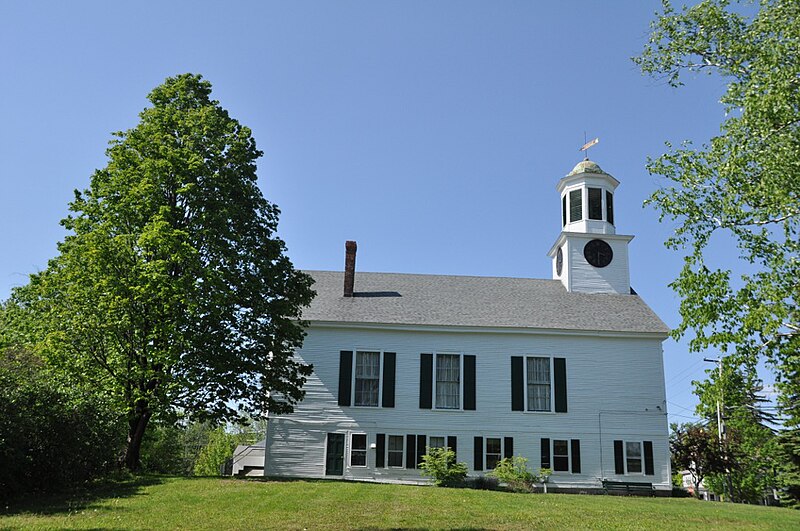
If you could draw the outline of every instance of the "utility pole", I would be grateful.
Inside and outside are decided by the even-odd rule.
[[[728,494],[726,501],[731,502],[733,489],[731,480],[730,469],[727,463],[727,450],[725,442],[726,436],[723,417],[721,412],[722,408],[722,400],[724,399],[722,383],[722,367],[721,358],[704,358],[704,361],[717,364],[718,370],[718,382],[719,390],[716,403],[717,411],[718,438],[720,447],[724,452],[726,459],[726,483]]]

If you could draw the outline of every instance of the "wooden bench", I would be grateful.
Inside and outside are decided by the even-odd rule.
[[[636,482],[627,482],[603,480],[603,489],[606,494],[637,495],[642,496],[655,496],[655,490],[652,483]]]

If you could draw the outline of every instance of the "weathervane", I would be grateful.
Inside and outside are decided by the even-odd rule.
[[[599,142],[599,138],[596,138],[592,140],[587,142],[586,139],[586,134],[584,131],[584,138],[585,144],[578,150],[580,151],[584,151],[585,153],[585,159],[583,160],[589,160],[588,155],[588,149],[595,145]]]

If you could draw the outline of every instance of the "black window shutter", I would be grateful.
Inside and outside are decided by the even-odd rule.
[[[562,226],[565,226],[567,223],[567,198],[566,193],[562,198]]]
[[[625,472],[624,462],[623,447],[623,441],[619,440],[614,440],[614,451],[615,469],[615,473],[622,476]]]
[[[571,451],[572,469],[572,473],[581,473],[581,467],[580,444],[580,440],[572,439],[571,442]]]
[[[653,447],[652,441],[644,441],[644,449],[645,471],[645,475],[654,475]]]
[[[570,222],[580,221],[582,218],[582,190],[572,190],[569,195],[570,209]]]
[[[353,351],[340,351],[339,379],[338,400],[338,405],[343,406],[351,406],[351,387],[352,375]]]
[[[565,413],[568,411],[567,402],[567,389],[566,366],[566,362],[565,358],[554,358],[554,384],[555,406],[555,412]]]
[[[406,468],[411,469],[416,468],[416,435],[407,434],[406,439]]]
[[[588,218],[594,220],[602,220],[602,196],[603,190],[599,188],[588,188]]]
[[[513,457],[514,453],[513,443],[513,437],[504,437],[504,449],[503,458],[509,458]]]
[[[457,457],[457,437],[455,436],[448,436],[447,439],[447,445],[453,452]]]
[[[511,356],[511,401],[512,411],[524,411],[524,358],[520,356]]]
[[[376,468],[385,468],[385,434],[377,434],[376,439]]]
[[[382,405],[384,407],[391,408],[395,407],[395,384],[396,362],[396,353],[388,352],[384,352],[384,359],[383,372]]]
[[[432,377],[433,365],[432,354],[426,354],[422,353],[420,359],[420,384],[419,407],[422,409],[432,409]]]
[[[606,202],[607,220],[610,224],[614,225],[613,204],[613,195],[610,191],[606,191]]]
[[[427,453],[426,448],[426,435],[417,435],[416,461],[417,467],[422,463],[422,456]]]
[[[476,410],[476,355],[465,355],[463,360],[464,368],[464,410]]]
[[[541,468],[551,468],[550,457],[550,438],[541,438]]]
[[[474,437],[474,467],[473,467],[475,471],[483,471],[483,438],[478,436]]]

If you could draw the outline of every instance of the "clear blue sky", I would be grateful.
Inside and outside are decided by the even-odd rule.
[[[724,88],[723,81],[702,75],[680,91],[641,75],[629,58],[642,50],[658,0],[539,2],[528,1],[168,2],[36,2],[5,0],[0,7],[0,300],[46,264],[65,234],[59,223],[76,188],[87,188],[92,170],[105,166],[105,149],[111,132],[135,126],[149,91],[169,76],[186,72],[201,73],[214,86],[214,95],[233,116],[251,128],[264,157],[259,163],[260,184],[266,197],[281,207],[280,233],[297,268],[341,270],[346,239],[358,240],[358,270],[372,271],[550,278],[550,263],[545,254],[560,231],[559,199],[554,184],[580,160],[584,134],[602,139],[589,155],[621,182],[615,201],[618,233],[635,235],[630,252],[632,285],[670,327],[678,323],[678,301],[667,285],[678,273],[682,257],[662,247],[672,228],[641,204],[661,183],[645,171],[646,157],[661,154],[664,141],[705,140],[718,132],[723,113],[717,101]],[[695,403],[689,381],[703,377],[703,354],[688,354],[684,343],[665,342],[666,381],[671,421],[686,421]]]

